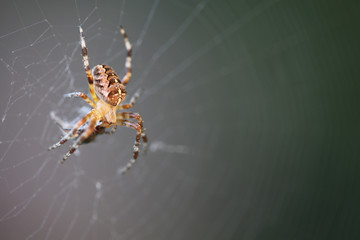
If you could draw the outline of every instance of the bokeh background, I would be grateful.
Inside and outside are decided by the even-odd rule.
[[[359,204],[360,164],[360,116],[359,109],[360,3],[356,1],[253,1],[177,0],[79,1],[3,0],[0,12],[0,70],[1,74],[0,125],[0,239],[340,239],[358,239],[360,220]],[[62,165],[58,163],[68,150],[69,144],[48,153],[47,148],[58,140],[62,133],[48,114],[52,111],[70,124],[89,110],[81,99],[62,99],[63,94],[74,91],[89,92],[81,58],[78,27],[81,23],[84,29],[91,65],[110,64],[120,75],[124,74],[125,48],[117,27],[123,24],[133,45],[133,75],[127,89],[130,96],[139,88],[145,90],[133,110],[143,115],[150,141],[148,154],[141,153],[136,165],[123,177],[116,173],[131,157],[135,134],[131,129],[119,128],[116,134],[98,136],[95,142],[84,145]]]

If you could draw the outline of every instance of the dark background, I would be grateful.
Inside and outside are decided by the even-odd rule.
[[[4,2],[0,14],[0,61],[1,83],[0,108],[0,235],[3,239],[359,239],[360,124],[359,103],[360,3],[356,1],[146,1],[26,1],[14,0]],[[131,129],[119,128],[115,135],[98,136],[95,142],[83,146],[61,166],[57,163],[68,150],[68,144],[48,153],[46,148],[59,140],[61,133],[49,116],[51,110],[63,119],[70,121],[84,115],[88,110],[80,99],[64,100],[61,95],[74,91],[89,92],[81,61],[78,27],[79,21],[83,24],[91,65],[110,64],[121,76],[124,72],[125,52],[122,38],[118,31],[120,23],[124,26],[134,47],[133,68],[134,73],[127,89],[130,96],[140,87],[145,91],[133,110],[143,115],[151,144],[147,155],[141,153],[136,165],[124,176],[119,177],[115,172],[131,158],[135,134]]]

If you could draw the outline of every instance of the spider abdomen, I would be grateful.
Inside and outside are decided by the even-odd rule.
[[[105,102],[113,106],[119,105],[126,97],[126,93],[125,86],[122,84],[120,79],[113,69],[107,65],[98,65],[93,68],[92,72],[94,79],[95,92],[98,97]]]

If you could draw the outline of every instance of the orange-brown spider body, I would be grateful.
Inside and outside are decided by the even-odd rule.
[[[120,79],[113,69],[107,65],[98,65],[93,68],[92,72],[94,77],[95,92],[98,97],[106,103],[113,106],[118,106],[125,98],[127,94],[125,89],[125,85],[122,84]]]
[[[95,93],[100,99],[97,103],[96,110],[97,110],[95,114],[99,114],[98,118],[105,120],[104,124],[110,124],[108,125],[116,124],[116,116],[117,106],[122,102],[123,102],[127,94],[125,87],[118,76],[110,66],[106,65],[98,65],[93,68],[92,72],[94,79]]]
[[[93,141],[98,134],[109,133],[104,130],[112,127],[111,133],[115,132],[118,125],[129,127],[137,131],[134,147],[133,157],[127,164],[127,165],[119,170],[120,173],[125,173],[135,162],[139,153],[140,140],[143,140],[145,149],[147,139],[143,125],[143,121],[140,115],[136,113],[126,112],[116,112],[119,110],[131,108],[139,96],[138,92],[133,96],[129,103],[125,104],[120,104],[125,100],[127,93],[125,87],[132,75],[131,63],[132,47],[123,28],[119,27],[124,38],[127,55],[125,66],[127,70],[125,76],[121,79],[109,65],[96,65],[91,71],[89,65],[88,55],[82,28],[79,27],[84,67],[87,75],[92,101],[86,94],[79,92],[70,93],[65,95],[67,97],[82,97],[93,109],[82,118],[73,128],[66,130],[60,120],[54,117],[53,118],[61,127],[66,134],[55,144],[48,148],[51,150],[58,147],[71,139],[76,139],[68,153],[64,155],[62,163],[83,143],[87,143]]]

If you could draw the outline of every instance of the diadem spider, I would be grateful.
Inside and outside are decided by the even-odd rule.
[[[121,169],[121,173],[124,173],[132,167],[138,157],[141,137],[145,147],[147,143],[147,139],[143,125],[143,121],[141,117],[138,113],[126,112],[118,112],[118,110],[127,109],[131,108],[135,103],[139,95],[139,91],[133,96],[128,104],[121,104],[124,100],[127,94],[125,87],[131,78],[132,72],[131,65],[132,47],[123,28],[120,25],[120,30],[124,38],[127,55],[125,65],[127,71],[122,80],[109,65],[96,65],[91,71],[90,69],[86,45],[82,27],[79,25],[80,38],[84,67],[86,72],[92,100],[85,94],[81,92],[76,92],[65,94],[64,97],[81,97],[93,108],[82,119],[78,121],[74,127],[70,129],[66,129],[60,124],[63,129],[65,134],[60,140],[49,148],[49,150],[55,149],[66,142],[70,139],[75,140],[69,151],[64,156],[61,162],[62,163],[83,143],[91,142],[98,134],[104,133],[106,128],[112,128],[110,133],[114,133],[118,125],[132,128],[137,131],[136,139],[134,145],[133,156],[131,160]],[[59,123],[60,119],[55,122]]]

